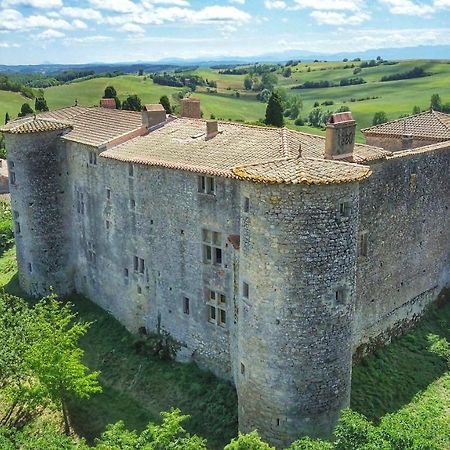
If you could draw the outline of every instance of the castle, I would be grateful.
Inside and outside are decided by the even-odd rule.
[[[356,125],[350,113],[334,114],[327,126],[326,138],[293,131],[200,119],[200,103],[194,99],[183,99],[181,117],[167,116],[161,105],[147,105],[141,113],[106,108],[69,107],[10,122],[2,128],[6,141],[20,283],[27,292],[37,296],[47,294],[51,285],[58,294],[82,293],[113,314],[131,330],[167,331],[181,344],[178,359],[191,360],[235,384],[239,403],[239,429],[244,432],[258,429],[262,437],[278,447],[290,443],[302,433],[321,435],[331,432],[341,409],[350,403],[352,361],[376,344],[387,342],[416,319],[450,281],[450,116],[430,112],[364,130],[370,145],[355,144]]]

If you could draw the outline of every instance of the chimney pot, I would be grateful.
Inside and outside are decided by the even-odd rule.
[[[166,121],[166,112],[164,108],[161,104],[147,104],[143,106],[142,114],[142,123],[146,128],[150,128]]]
[[[214,138],[218,133],[218,121],[216,120],[208,120],[206,123],[206,140]]]
[[[200,100],[193,98],[185,98],[181,100],[181,117],[199,119],[201,118],[201,111]]]
[[[352,116],[351,112],[343,112],[341,113],[336,113],[331,116],[327,124],[326,129],[325,158],[328,159],[345,159],[351,157],[353,154],[355,142],[356,127],[356,123]]]

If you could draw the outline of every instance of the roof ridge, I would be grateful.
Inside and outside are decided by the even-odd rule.
[[[449,118],[450,120],[450,114],[442,113],[444,112],[432,110],[432,112],[438,120],[443,126],[449,130],[450,130],[450,126],[448,124],[444,123],[441,116],[443,115]]]
[[[361,132],[367,131],[373,129],[377,129],[386,125],[387,124],[398,123],[410,118],[419,116],[427,114],[432,114],[433,110],[426,110],[428,111],[423,111],[419,113],[415,114],[413,114],[386,122],[381,124],[375,125],[361,129]]]

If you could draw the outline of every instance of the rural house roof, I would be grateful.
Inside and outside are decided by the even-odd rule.
[[[376,135],[395,136],[410,135],[417,138],[430,138],[438,140],[450,140],[450,115],[436,111],[432,110],[385,123],[361,130],[363,134],[372,136]]]
[[[60,130],[72,128],[71,124],[67,122],[64,122],[52,119],[45,119],[34,116],[21,119],[14,121],[9,122],[5,125],[0,128],[0,132],[5,132],[13,134],[33,133],[40,132],[44,132]]]

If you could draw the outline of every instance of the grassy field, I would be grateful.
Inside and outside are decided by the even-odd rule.
[[[235,392],[231,385],[220,381],[193,365],[162,361],[136,354],[133,347],[134,338],[112,317],[85,298],[75,296],[70,299],[81,319],[94,323],[81,343],[85,351],[85,361],[90,368],[101,371],[100,381],[103,387],[103,393],[86,400],[74,402],[71,406],[71,420],[77,433],[91,441],[103,431],[106,424],[122,419],[129,428],[142,430],[148,421],[159,421],[159,412],[175,406],[192,416],[187,425],[188,431],[207,437],[210,449],[219,449],[237,434],[237,401]],[[450,295],[443,307],[431,309],[415,330],[394,341],[391,345],[366,358],[353,370],[351,407],[355,410],[362,413],[377,422],[385,415],[402,409],[420,417],[426,415],[447,420],[449,425],[448,444],[450,449],[450,375],[445,360],[430,351],[428,337],[432,334],[450,339]],[[14,247],[0,256],[0,284],[9,292],[22,295],[18,286]]]
[[[359,63],[343,62],[333,62],[303,63],[295,66],[291,77],[286,78],[277,73],[280,87],[286,88],[289,95],[301,95],[304,105],[301,115],[305,118],[316,102],[334,101],[334,105],[323,107],[332,111],[344,105],[349,107],[357,121],[359,129],[370,126],[375,112],[385,111],[389,119],[396,119],[401,115],[411,113],[413,107],[417,105],[423,109],[428,109],[431,95],[435,93],[440,94],[444,102],[450,102],[450,61],[439,61],[416,60],[400,62],[394,65],[382,65],[363,69],[358,75],[368,82],[360,85],[319,89],[290,89],[306,81],[316,81],[323,80],[337,82],[344,78],[354,77],[353,72],[354,68],[344,66]],[[45,89],[45,96],[51,109],[73,105],[76,99],[80,105],[97,105],[106,85],[114,85],[122,101],[130,94],[137,94],[144,103],[158,102],[161,95],[174,95],[181,89],[153,84],[152,80],[134,75],[126,75],[113,78],[99,78],[57,86]],[[206,68],[199,68],[192,73],[217,82],[218,86],[217,93],[208,93],[203,87],[195,95],[201,99],[204,117],[209,118],[212,114],[217,118],[228,120],[254,122],[264,117],[266,104],[256,100],[256,94],[243,90],[244,75],[223,75],[217,70]],[[18,94],[0,91],[0,121],[7,111],[14,117],[20,109],[22,103],[30,101]],[[381,77],[410,70],[416,66],[423,67],[431,76],[413,79],[388,82],[380,82]],[[295,126],[292,121],[287,121],[288,126],[302,131],[324,135],[322,130],[306,126],[302,127]],[[358,140],[363,141],[362,133],[358,133]],[[235,91],[239,91],[240,98],[236,98]]]

